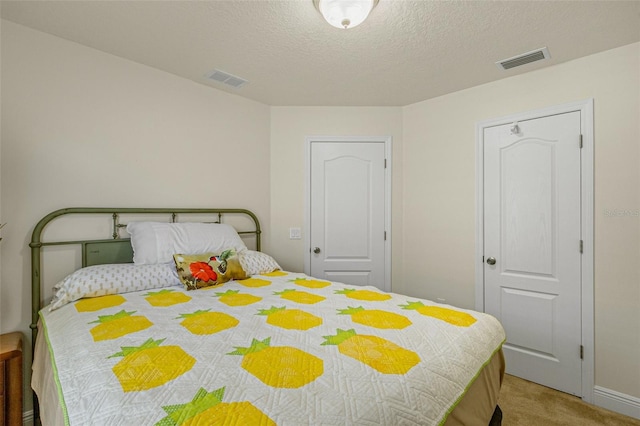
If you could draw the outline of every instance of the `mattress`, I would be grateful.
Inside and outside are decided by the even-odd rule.
[[[92,301],[93,311],[74,302],[52,312],[42,309],[33,367],[32,386],[39,397],[42,425],[137,424],[213,424],[216,419],[231,425],[256,424],[300,425],[341,424],[368,425],[488,425],[496,404],[505,366],[501,350],[505,332],[496,319],[488,315],[365,287],[356,287],[313,279],[302,274],[281,272],[267,276],[255,276],[249,280],[229,282],[207,290],[185,291],[181,287],[121,294],[118,306],[106,296]],[[106,318],[143,317],[134,321],[149,325],[140,329],[127,325],[117,332],[98,330]]]

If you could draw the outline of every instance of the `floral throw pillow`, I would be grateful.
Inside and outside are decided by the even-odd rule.
[[[173,256],[179,278],[187,290],[192,290],[221,284],[231,280],[240,280],[248,278],[238,259],[237,252],[233,249],[229,249],[219,253],[208,253],[192,255],[176,254]]]

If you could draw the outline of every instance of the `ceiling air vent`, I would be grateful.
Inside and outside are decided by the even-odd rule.
[[[234,88],[239,88],[245,85],[248,81],[220,70],[215,69],[211,73],[207,74],[207,78],[225,84]]]
[[[496,62],[496,65],[502,70],[506,70],[523,65],[534,62],[551,58],[547,48],[546,47],[532,51]]]

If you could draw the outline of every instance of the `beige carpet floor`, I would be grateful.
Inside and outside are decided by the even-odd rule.
[[[502,426],[535,426],[542,425],[546,426],[559,425],[600,426],[640,426],[639,420],[616,413],[585,403],[579,398],[506,374],[499,398],[499,404],[503,413]]]

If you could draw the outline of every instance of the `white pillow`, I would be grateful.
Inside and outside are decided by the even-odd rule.
[[[167,287],[181,284],[174,265],[170,264],[138,265],[128,264],[106,264],[87,267],[78,270],[68,276],[53,287],[54,295],[48,309],[52,311],[68,303],[86,297],[92,297]]]
[[[269,273],[277,270],[281,270],[281,268],[277,262],[272,257],[267,254],[261,252],[246,250],[238,254],[238,258],[242,267],[247,275],[257,275]]]
[[[187,223],[130,222],[127,226],[127,230],[131,236],[131,242],[134,254],[133,259],[135,265],[173,262],[173,255],[177,253],[186,254],[197,254],[211,252],[218,253],[231,248],[235,249],[237,253],[246,250],[246,246],[234,228],[228,224],[206,223]]]

